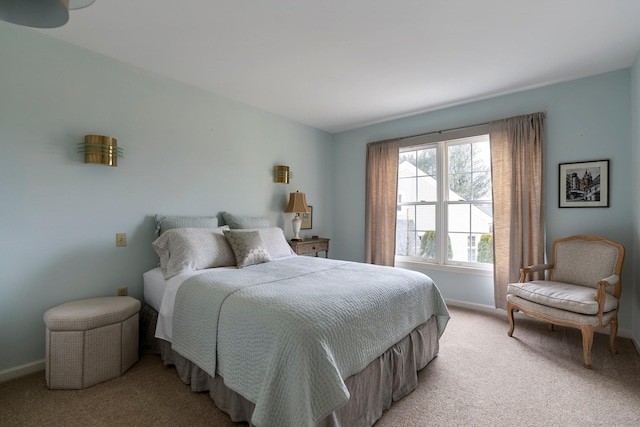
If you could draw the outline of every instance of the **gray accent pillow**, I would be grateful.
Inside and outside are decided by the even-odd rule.
[[[222,215],[225,222],[232,229],[249,229],[266,228],[270,227],[270,222],[267,218],[232,215],[234,214],[226,212],[222,212]]]
[[[241,268],[270,261],[273,260],[265,247],[258,231],[254,230],[223,230],[224,234],[235,256],[237,267]]]
[[[167,230],[151,244],[160,258],[160,266],[166,280],[180,273],[208,268],[231,266],[236,264],[235,257],[223,233],[229,227],[225,226],[213,229],[195,228],[178,228]]]
[[[211,217],[170,216],[160,215],[156,215],[156,236],[160,236],[167,230],[178,228],[205,228],[212,229],[218,227],[218,220],[217,216]]]

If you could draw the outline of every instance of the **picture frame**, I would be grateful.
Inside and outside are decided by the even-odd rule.
[[[609,207],[609,160],[598,160],[596,161],[590,161],[566,163],[559,164],[559,208],[567,208],[604,207]]]
[[[301,213],[300,217],[302,221],[301,225],[301,229],[312,229],[312,218],[313,208],[312,206],[308,206],[311,212],[307,213]]]

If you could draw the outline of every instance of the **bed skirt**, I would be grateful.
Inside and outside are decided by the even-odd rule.
[[[393,401],[397,401],[415,389],[417,385],[417,372],[423,368],[438,354],[439,346],[436,318],[432,316],[429,320],[415,329],[358,373],[346,379],[345,383],[351,396],[348,402],[337,410],[323,419],[318,425],[322,427],[340,427],[371,426],[382,416],[382,412],[390,407]],[[182,381],[190,385],[192,390],[198,392],[208,391],[215,404],[235,422],[247,422],[252,426],[250,421],[254,408],[254,404],[226,386],[219,375],[212,377],[192,362],[171,349],[171,343],[154,337],[157,312],[146,304],[141,313],[141,350],[160,354],[165,365],[174,365]]]

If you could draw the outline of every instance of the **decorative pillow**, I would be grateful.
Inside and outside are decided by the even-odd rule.
[[[265,247],[258,231],[254,230],[224,230],[224,234],[235,256],[237,267],[241,268],[270,261],[272,259]]]
[[[266,228],[270,227],[270,221],[266,218],[243,216],[239,216],[231,214],[227,212],[221,212],[226,224],[232,229],[249,229]]]
[[[283,230],[278,227],[271,227],[267,228],[254,229],[259,233],[265,247],[273,259],[275,259],[287,256],[296,255],[296,254],[288,243]]]
[[[213,229],[195,228],[177,228],[168,230],[151,244],[160,258],[160,264],[165,280],[184,272],[216,267],[232,266],[236,264],[235,257],[223,233],[229,227],[225,226]]]
[[[177,216],[170,216],[156,215],[156,235],[159,236],[168,230],[178,228],[205,228],[212,229],[218,227],[218,217],[199,217]]]

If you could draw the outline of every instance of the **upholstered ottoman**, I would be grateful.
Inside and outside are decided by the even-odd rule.
[[[51,389],[82,389],[119,376],[131,367],[138,359],[139,313],[141,304],[138,300],[127,296],[93,298],[64,303],[45,312],[43,317],[46,325],[46,384]]]

